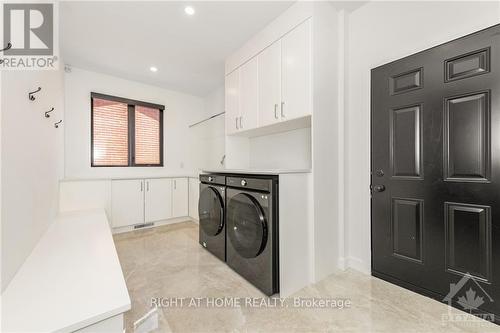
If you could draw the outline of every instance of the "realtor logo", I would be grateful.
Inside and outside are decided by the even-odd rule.
[[[480,310],[483,305],[494,302],[493,298],[489,295],[473,276],[467,273],[461,279],[458,283],[450,283],[450,291],[443,301],[448,303],[450,307],[454,304],[458,304],[467,312],[488,321],[494,321],[494,315],[488,313]],[[460,316],[447,317],[449,319],[454,317],[456,321],[466,320]]]
[[[0,45],[0,69],[5,70],[52,70],[57,69],[58,65],[57,20],[55,8],[58,4],[49,2],[45,3],[3,3],[3,45]]]
[[[3,25],[4,34],[3,39],[5,43],[10,42],[13,47],[5,52],[5,56],[13,56],[17,55],[30,56],[34,56],[53,55],[54,49],[54,27],[53,4],[49,3],[37,3],[33,4],[17,3],[4,4],[3,16],[4,26]]]

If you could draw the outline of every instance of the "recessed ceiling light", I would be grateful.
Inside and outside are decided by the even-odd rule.
[[[157,72],[158,70],[158,68],[153,66],[151,66],[150,69],[151,72]]]
[[[195,9],[193,7],[189,6],[186,6],[184,10],[186,14],[191,16],[195,14]]]

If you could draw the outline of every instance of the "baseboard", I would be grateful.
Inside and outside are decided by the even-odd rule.
[[[355,270],[359,272],[367,275],[371,275],[371,268],[369,263],[367,263],[361,259],[354,257],[350,256],[346,258],[345,259],[345,266],[351,269]]]
[[[337,268],[342,271],[344,271],[348,268],[347,263],[347,259],[344,257],[340,257],[338,260]]]

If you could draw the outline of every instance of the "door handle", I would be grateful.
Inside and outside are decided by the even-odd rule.
[[[240,129],[238,127],[238,117],[235,118],[236,127],[235,125],[236,129]]]
[[[281,105],[281,117],[285,117],[284,108],[285,101],[284,103],[282,100]]]
[[[275,119],[278,119],[279,118],[278,115],[277,111],[278,105],[279,104],[274,104],[274,115]]]
[[[386,189],[384,185],[380,184],[378,185],[373,186],[373,191],[378,192],[382,192],[386,190],[384,189]]]
[[[240,117],[240,124],[239,122],[240,129],[243,129],[242,122],[242,118],[244,117],[240,116],[239,119]]]

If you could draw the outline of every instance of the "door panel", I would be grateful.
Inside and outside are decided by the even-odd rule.
[[[181,217],[188,216],[188,178],[174,178],[173,181],[173,189],[172,194],[173,192],[172,205],[173,217]]]
[[[258,76],[259,72],[258,67],[258,58],[255,57],[240,67],[240,113],[239,126],[240,130],[246,130],[258,127],[259,103],[259,80]]]
[[[277,41],[267,48],[258,56],[259,78],[259,122],[260,126],[264,126],[275,123],[280,121],[281,88],[281,41]]]
[[[371,152],[372,158],[372,270],[373,274],[435,297],[442,302],[450,291],[450,284],[456,284],[469,273],[481,288],[497,302],[485,301],[478,310],[500,316],[500,265],[495,265],[500,259],[500,24],[488,29],[373,69],[371,86],[372,104]]]
[[[395,177],[422,177],[422,165],[423,163],[421,146],[422,116],[422,105],[413,106],[390,110],[390,136],[391,140],[390,144],[391,154],[391,174]]]
[[[133,180],[112,180],[112,227],[121,227],[144,223],[144,181],[140,179]]]
[[[444,164],[445,180],[452,181],[488,181],[490,161],[489,155],[490,137],[489,131],[491,126],[490,121],[489,91],[448,98],[445,101],[444,124]]]
[[[463,274],[469,273],[477,278],[486,281],[491,281],[491,259],[492,255],[491,250],[491,207],[475,205],[445,202],[445,214],[447,269],[452,272]]]
[[[227,75],[225,79],[225,110],[226,134],[230,134],[235,133],[238,129],[238,124],[240,113],[240,90],[239,81],[240,69],[238,69],[233,72]]]
[[[146,223],[164,220],[168,219],[172,217],[172,179],[159,178],[157,179],[145,179],[146,184],[145,185],[146,189],[145,196],[145,219]]]
[[[281,118],[285,120],[299,117],[311,114],[311,39],[310,35],[311,27],[311,21],[307,20],[283,37],[282,42],[282,93]]]
[[[402,258],[419,262],[423,262],[422,248],[423,242],[423,200],[410,199],[394,198],[392,200],[392,232],[393,254]]]

